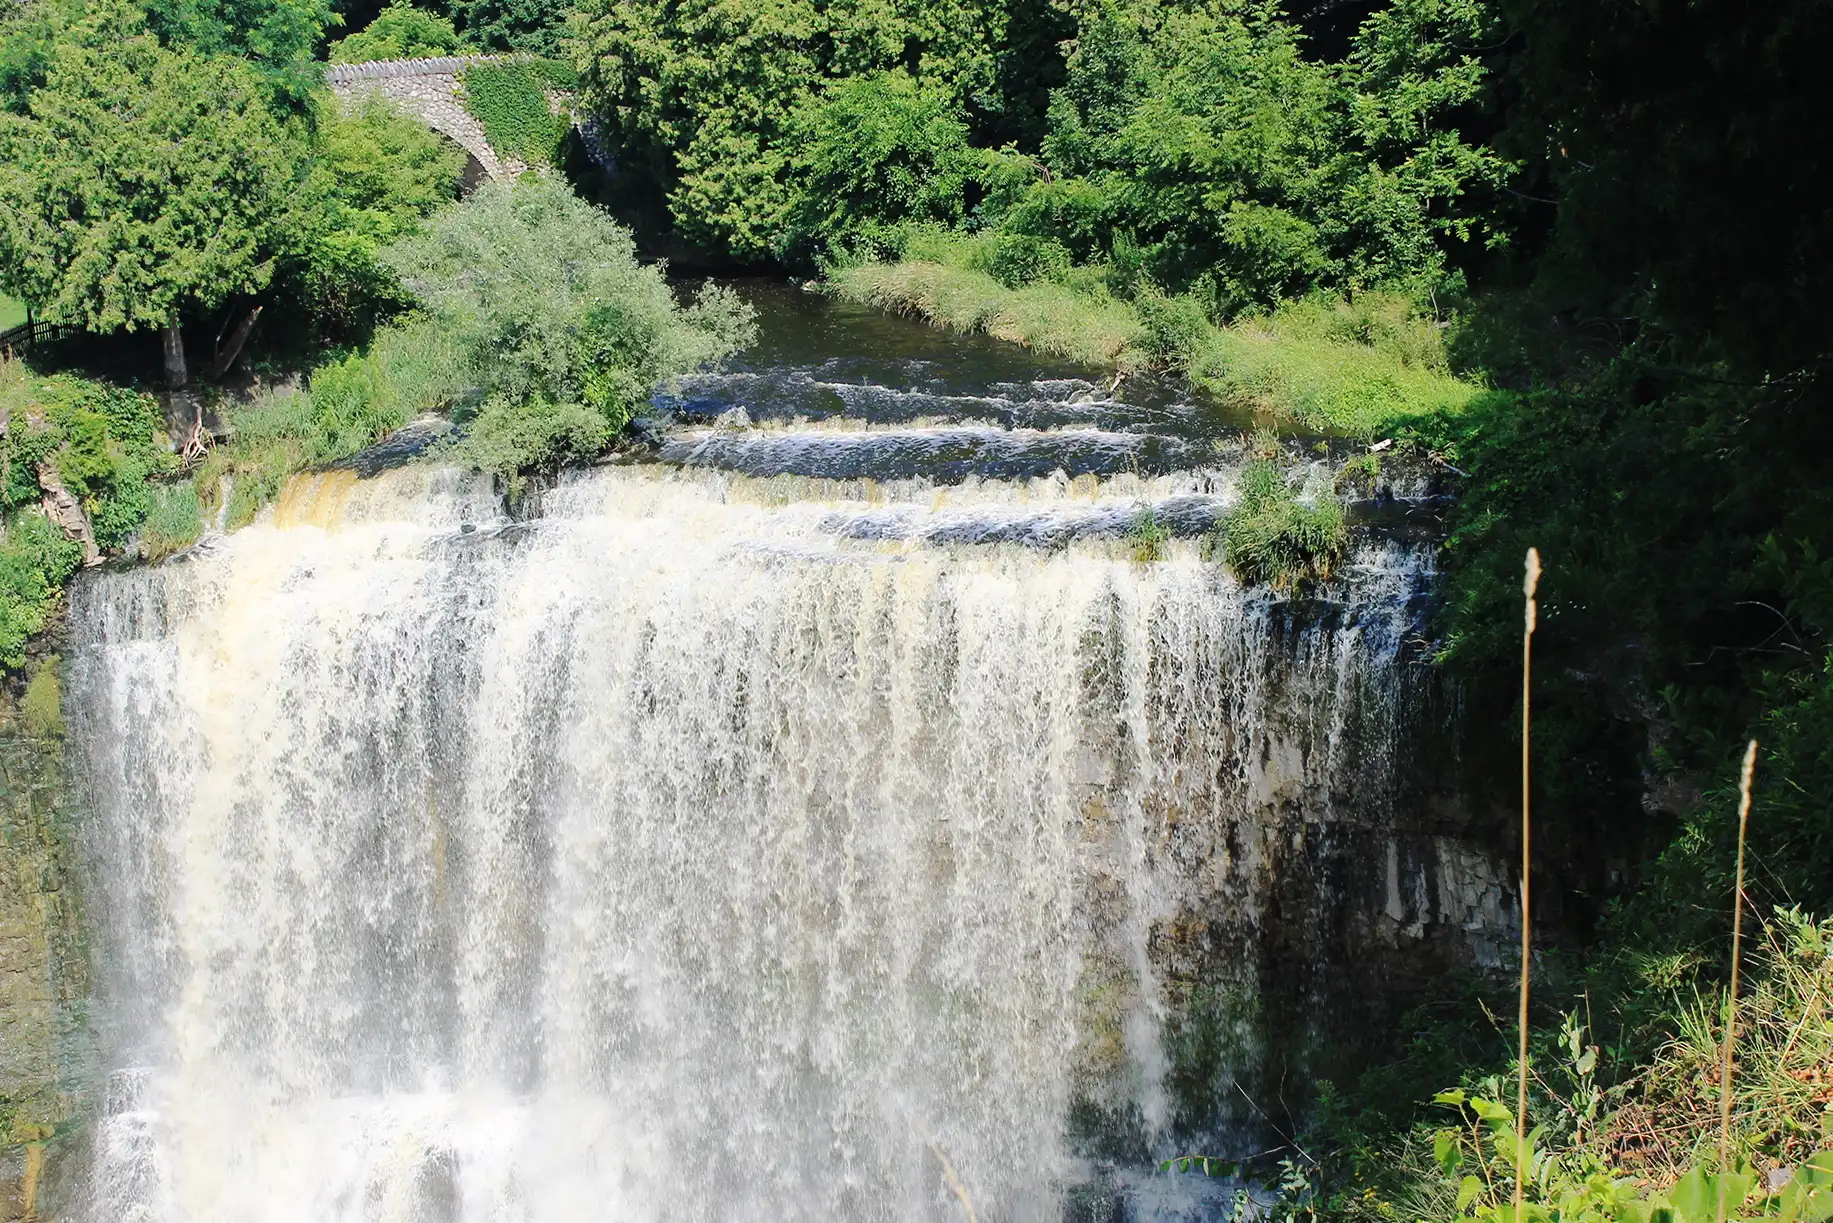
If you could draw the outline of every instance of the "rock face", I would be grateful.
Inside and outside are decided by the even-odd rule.
[[[88,976],[68,807],[63,781],[58,659],[54,655],[32,665],[29,682],[9,685],[0,694],[0,1222],[38,1217],[43,1186],[79,1107],[76,1084],[82,1080],[84,1016]]]

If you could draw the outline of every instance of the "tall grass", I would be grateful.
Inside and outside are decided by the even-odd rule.
[[[1123,301],[1102,299],[1058,283],[1043,281],[1009,289],[988,272],[927,261],[907,261],[894,264],[867,264],[834,271],[828,283],[840,298],[916,317],[958,331],[984,334],[1088,365],[1130,366],[1139,363],[1127,359],[1145,332],[1139,318]]]
[[[1525,556],[1522,674],[1521,815],[1522,862],[1521,867],[1521,955],[1518,1004],[1518,1084],[1515,1120],[1517,1150],[1513,1204],[1517,1221],[1521,1218],[1527,1164],[1528,1059],[1531,932],[1530,879],[1531,867],[1531,831],[1530,806],[1531,757],[1530,753],[1532,642],[1537,623],[1537,590],[1542,571],[1537,549],[1530,547]]]
[[[841,297],[963,331],[983,333],[1084,363],[1130,370],[1156,366],[1180,371],[1223,402],[1317,431],[1371,437],[1406,419],[1461,411],[1481,388],[1452,374],[1446,361],[1442,327],[1397,295],[1368,293],[1352,299],[1319,299],[1289,303],[1272,312],[1216,326],[1193,297],[1166,298],[1145,286],[1122,286],[1106,267],[1060,267],[1042,260],[1028,283],[1013,283],[997,237],[918,229],[904,236],[901,261],[868,263],[831,270],[828,287]]]
[[[1356,300],[1290,302],[1271,314],[1239,320],[1225,328],[1210,328],[1188,360],[1191,380],[1224,401],[1320,431],[1371,437],[1409,416],[1430,416],[1462,411],[1481,388],[1452,375],[1446,362],[1440,332],[1432,320],[1413,316],[1403,298],[1372,293]]]

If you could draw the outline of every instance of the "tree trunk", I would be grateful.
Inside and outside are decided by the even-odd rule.
[[[162,334],[166,388],[173,392],[180,392],[186,389],[189,382],[181,329],[178,317],[175,313],[164,327]]]
[[[264,307],[257,305],[252,308],[231,333],[227,347],[221,351],[207,372],[207,377],[213,380],[223,377],[236,363]]]

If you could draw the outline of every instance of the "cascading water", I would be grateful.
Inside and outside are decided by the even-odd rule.
[[[97,1223],[566,1223],[573,1220],[955,1220],[1061,1220],[1070,1187],[1096,1176],[1074,1116],[1105,1115],[1146,1145],[1227,1136],[1190,1109],[1189,1016],[1202,1010],[1218,1094],[1256,1058],[1254,946],[1275,908],[1293,924],[1289,863],[1367,854],[1394,800],[1405,631],[1430,552],[1369,537],[1324,605],[1308,610],[1240,585],[1187,538],[1143,562],[1117,534],[1151,505],[1160,520],[1200,530],[1228,503],[1234,473],[1194,440],[1147,440],[1193,459],[1139,463],[1140,434],[1072,424],[1120,409],[1088,383],[1029,381],[1027,394],[1063,419],[1032,422],[1047,453],[1110,453],[1107,468],[940,483],[921,457],[867,482],[839,449],[883,463],[882,436],[916,448],[962,424],[913,409],[862,428],[795,422],[669,433],[660,462],[576,472],[512,521],[484,480],[434,466],[302,477],[266,520],[162,565],[87,579],[75,595],[69,704],[91,791],[107,1084],[82,1208]],[[976,427],[1016,454],[1032,449],[1003,391]],[[758,373],[743,369],[682,394],[754,400]],[[861,380],[859,395],[917,394]]]

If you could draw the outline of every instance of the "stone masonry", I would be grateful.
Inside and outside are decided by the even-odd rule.
[[[380,61],[329,66],[326,75],[328,84],[339,97],[352,98],[365,91],[374,92],[463,147],[491,179],[512,179],[530,168],[514,157],[500,157],[490,146],[480,122],[463,107],[461,76],[467,65],[494,59],[485,55]]]

